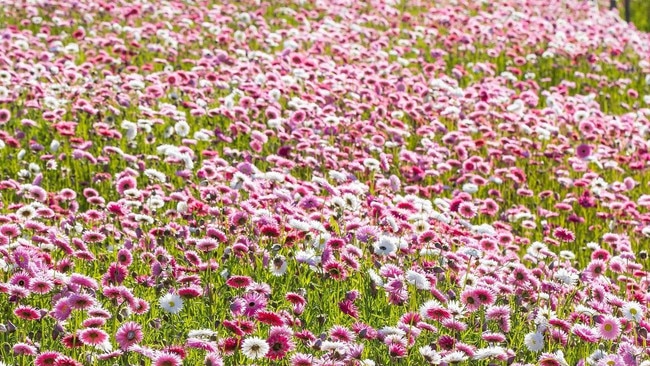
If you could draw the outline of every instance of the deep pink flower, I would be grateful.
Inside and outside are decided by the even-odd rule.
[[[61,358],[62,356],[60,353],[56,352],[47,351],[42,353],[37,356],[34,362],[34,366],[54,366],[56,363],[57,359]]]
[[[14,314],[18,317],[22,319],[31,320],[37,320],[41,318],[41,316],[40,312],[36,309],[30,306],[22,305],[18,306],[14,309]]]
[[[338,303],[338,304],[340,311],[347,315],[348,315],[356,319],[357,318],[359,317],[359,312],[357,307],[352,300],[344,300]]]
[[[275,334],[270,336],[266,341],[269,346],[269,350],[266,355],[266,357],[272,360],[278,360],[284,358],[288,352],[290,352],[294,347],[293,343],[290,338],[283,334]]]

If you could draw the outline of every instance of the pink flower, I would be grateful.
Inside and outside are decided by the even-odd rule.
[[[406,346],[405,346],[401,344],[391,343],[388,348],[389,354],[392,357],[398,358],[402,358],[406,356],[407,352]]]
[[[83,310],[87,309],[91,307],[96,303],[95,299],[91,296],[87,294],[71,294],[67,301],[69,306],[73,309]]]
[[[59,359],[63,356],[60,353],[56,352],[46,351],[48,352],[44,352],[37,356],[34,362],[34,366],[52,366],[56,364],[57,359]]]
[[[244,307],[243,310],[245,315],[249,317],[253,317],[258,311],[265,308],[267,303],[267,299],[262,294],[254,292],[248,292],[243,297],[243,303]]]
[[[358,308],[356,306],[353,301],[349,300],[344,300],[340,302],[339,301],[338,306],[341,312],[354,318],[358,318],[359,316]]]
[[[556,238],[565,242],[572,242],[575,240],[575,236],[573,232],[572,231],[565,228],[559,227],[554,230],[553,234]]]
[[[117,181],[117,188],[118,192],[122,195],[127,190],[136,188],[137,184],[136,179],[130,176],[125,176]]]
[[[599,338],[599,334],[592,329],[588,326],[580,324],[577,324],[572,327],[571,332],[575,335],[581,339],[586,342],[591,343],[597,342]]]
[[[246,276],[232,276],[226,281],[226,285],[233,288],[244,288],[248,286],[252,283],[252,279],[250,277]]]
[[[177,355],[173,353],[167,352],[161,352],[154,358],[153,362],[153,366],[180,366],[182,363],[182,358]]]
[[[37,353],[37,348],[32,345],[25,343],[20,342],[13,345],[13,351],[15,355],[24,355],[35,356]]]
[[[458,207],[458,212],[461,216],[465,218],[470,219],[476,216],[476,211],[477,213],[476,207],[470,202],[465,201],[465,202],[460,203]]]
[[[481,305],[485,305],[488,306],[492,305],[495,301],[495,297],[494,293],[490,290],[486,288],[483,287],[479,287],[474,290],[474,295],[479,301]]]
[[[30,306],[25,305],[21,305],[15,308],[14,310],[14,314],[18,317],[22,319],[29,320],[37,320],[41,318],[41,314],[34,308]]]
[[[605,262],[599,259],[595,259],[590,262],[585,271],[586,271],[589,276],[593,279],[597,278],[602,275],[604,275],[607,267],[606,266]]]
[[[5,109],[0,109],[0,125],[5,124],[10,120],[11,116],[11,114],[9,110]]]
[[[463,304],[469,311],[475,311],[479,309],[481,303],[476,293],[475,289],[471,288],[467,288],[462,292],[460,297]]]
[[[98,345],[104,343],[108,338],[108,334],[104,331],[100,329],[94,328],[89,328],[79,331],[79,338],[84,344],[91,345]]]
[[[142,341],[143,337],[141,327],[138,323],[130,322],[123,323],[117,331],[115,335],[116,342],[117,342],[121,349],[126,350],[131,346],[138,343]]]
[[[621,330],[621,324],[619,319],[615,317],[611,316],[605,316],[601,322],[598,327],[599,334],[601,338],[609,340],[615,340],[619,337]]]

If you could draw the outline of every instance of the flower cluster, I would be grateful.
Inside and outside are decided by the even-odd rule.
[[[457,363],[527,365],[649,365],[650,307],[647,241],[650,234],[650,142],[650,35],[637,31],[596,0],[320,1],[211,1],[143,0],[138,2],[0,1],[0,313],[0,364],[71,365],[221,365],[368,366],[394,363],[444,365]]]

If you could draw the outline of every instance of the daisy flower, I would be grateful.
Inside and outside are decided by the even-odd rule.
[[[524,339],[524,342],[528,350],[532,352],[537,352],[541,351],[544,347],[544,335],[538,332],[534,332],[526,335]]]
[[[183,300],[178,294],[169,293],[159,298],[159,304],[162,309],[170,313],[175,314],[179,314],[182,309],[184,304]]]
[[[642,319],[643,315],[643,310],[641,306],[638,302],[632,301],[624,304],[621,309],[624,317],[628,320],[638,322]]]
[[[252,360],[261,358],[265,356],[269,352],[270,348],[266,341],[258,337],[251,337],[244,340],[242,344],[241,349],[242,353],[248,358]]]

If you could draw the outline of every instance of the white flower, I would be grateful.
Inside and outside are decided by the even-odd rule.
[[[266,172],[260,177],[262,178],[273,182],[277,182],[281,183],[285,181],[285,177],[282,173],[276,172]]]
[[[132,88],[136,90],[140,90],[144,89],[145,85],[143,81],[139,80],[132,80],[128,82],[128,85]]]
[[[650,236],[650,226],[645,226],[642,230],[642,234],[646,236]]]
[[[188,210],[188,206],[187,202],[186,202],[181,201],[177,203],[177,207],[176,210],[180,213],[186,213]]]
[[[403,330],[397,327],[390,326],[386,326],[377,331],[385,336],[392,335],[397,335],[402,337],[406,337],[406,332]]]
[[[256,359],[264,357],[269,350],[269,346],[266,341],[258,337],[251,337],[244,340],[241,347],[242,352],[247,358],[252,359]]]
[[[506,354],[505,350],[501,347],[497,346],[492,346],[484,348],[478,349],[475,353],[473,357],[474,360],[480,360],[499,356],[504,355]]]
[[[430,284],[429,280],[423,275],[417,272],[412,270],[408,270],[406,273],[406,281],[411,284],[415,285],[417,289],[424,290],[430,290],[431,285]]]
[[[27,205],[20,208],[16,211],[16,215],[20,218],[21,218],[25,220],[29,220],[35,217],[36,216],[36,212],[32,206]]]
[[[328,173],[329,177],[334,180],[340,182],[344,182],[348,179],[345,173],[333,170],[330,170]]]
[[[57,152],[60,146],[60,144],[58,140],[55,139],[51,141],[50,148],[50,152],[54,153]]]
[[[281,97],[282,94],[281,93],[278,89],[273,89],[269,91],[269,96],[277,102]]]
[[[622,308],[623,316],[628,320],[632,320],[637,322],[640,321],[643,315],[643,310],[640,304],[634,301],[631,301],[624,304]]]
[[[158,196],[152,196],[148,198],[147,202],[147,206],[152,210],[156,210],[161,208],[164,206],[164,202],[162,198]]]
[[[561,250],[559,254],[560,257],[567,260],[572,260],[576,258],[575,254],[571,251],[567,250]]]
[[[535,332],[534,333],[530,333],[525,336],[524,341],[525,344],[529,351],[533,352],[537,352],[541,351],[544,347],[544,337],[541,333]]]
[[[125,129],[126,131],[126,136],[127,140],[134,140],[137,135],[137,126],[135,123],[125,120],[121,122],[121,128]]]
[[[10,266],[2,259],[0,259],[0,272],[8,272],[10,268]]]
[[[587,363],[590,365],[596,365],[600,359],[604,358],[607,354],[604,351],[596,349],[587,359]]]
[[[574,113],[573,117],[576,122],[580,122],[584,120],[589,117],[589,113],[588,111],[580,110]]]
[[[217,334],[216,332],[209,329],[200,329],[198,330],[190,330],[188,333],[188,338],[192,338],[207,339]]]
[[[438,352],[434,350],[429,346],[424,346],[419,348],[420,353],[429,364],[433,365],[437,365],[441,363],[442,362],[442,358]]]
[[[342,197],[345,203],[346,208],[349,210],[353,211],[357,211],[358,210],[360,206],[359,199],[354,195],[350,193],[345,193]]]
[[[159,298],[159,304],[162,309],[170,313],[174,314],[178,314],[182,310],[183,306],[183,300],[180,296],[176,294],[169,293]]]
[[[166,177],[165,174],[157,170],[151,168],[144,170],[144,175],[150,179],[163,183],[167,182],[166,181]]]
[[[418,220],[417,220],[413,223],[413,227],[416,233],[418,233],[418,234],[423,232],[429,230],[430,226],[430,224],[426,221],[422,219]]]
[[[178,121],[174,126],[174,130],[179,136],[184,137],[188,135],[190,131],[190,126],[184,121]]]
[[[287,270],[287,261],[285,257],[281,255],[277,255],[272,261],[270,268],[271,273],[275,276],[281,276],[285,274]]]
[[[380,162],[377,160],[373,158],[367,158],[363,160],[363,165],[371,171],[379,171],[380,169]]]
[[[490,181],[498,185],[502,184],[503,182],[504,181],[500,178],[495,176],[496,177],[490,177],[489,180]]]
[[[447,302],[447,309],[457,318],[462,318],[464,317],[466,312],[465,309],[464,305],[459,301],[451,301]]]
[[[527,250],[527,254],[535,258],[540,258],[544,256],[540,252],[544,251],[548,250],[547,246],[544,244],[540,242],[533,242]]]
[[[378,286],[383,286],[384,282],[381,276],[378,275],[373,269],[369,269],[368,272],[369,276],[374,283]]]
[[[450,363],[457,363],[465,361],[469,358],[467,356],[464,352],[460,351],[455,351],[448,354],[444,357],[443,356],[442,361],[449,364]]]
[[[573,287],[575,286],[577,282],[579,277],[578,274],[569,272],[569,271],[564,268],[560,268],[553,274],[553,278],[558,281],[564,285],[569,287]]]
[[[475,184],[471,183],[467,183],[463,185],[462,190],[467,193],[472,194],[477,192],[478,190],[478,186]]]
[[[288,223],[289,223],[289,226],[297,230],[305,232],[310,231],[311,228],[309,224],[303,221],[295,219],[290,219]]]
[[[397,248],[395,241],[395,238],[390,237],[385,235],[380,237],[378,241],[373,245],[374,253],[380,255],[389,255],[395,252]]]
[[[472,226],[472,231],[473,231],[479,234],[483,234],[489,236],[495,235],[496,231],[493,226],[490,225],[486,223],[485,224],[477,225]]]
[[[323,232],[317,235],[313,240],[311,244],[314,249],[320,251],[324,250],[326,243],[331,237],[330,233]]]
[[[30,163],[28,166],[29,171],[33,174],[38,174],[41,170],[39,166],[35,163]]]
[[[578,313],[584,313],[591,316],[595,316],[599,313],[597,311],[587,306],[580,304],[579,304],[575,306],[574,310]]]

